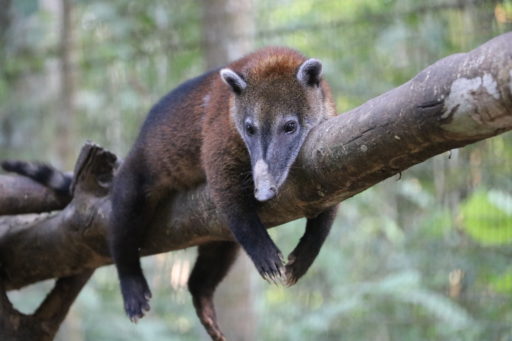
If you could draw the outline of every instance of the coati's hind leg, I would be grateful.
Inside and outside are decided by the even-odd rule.
[[[110,220],[109,240],[111,254],[117,268],[125,311],[132,322],[136,322],[150,309],[149,302],[151,293],[141,267],[139,250],[144,237],[144,228],[153,215],[154,203],[148,197],[145,189],[147,186],[145,177],[133,170],[135,167],[127,167],[121,170],[114,180],[112,199],[112,209]]]
[[[336,215],[337,205],[324,211],[316,217],[307,220],[306,229],[298,244],[288,257],[288,262],[285,267],[286,279],[286,284],[290,286],[296,283],[307,271],[317,256],[330,230]]]
[[[197,314],[201,322],[212,339],[216,341],[224,341],[225,339],[218,325],[213,300],[213,295],[217,286],[225,276],[236,258],[240,246],[234,242],[221,241],[219,242],[213,242],[199,246],[197,259],[188,281],[188,286],[192,296],[194,306]]]

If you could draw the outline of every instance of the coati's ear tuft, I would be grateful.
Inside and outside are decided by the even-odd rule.
[[[245,88],[247,87],[247,83],[245,81],[241,76],[232,70],[228,68],[225,68],[220,70],[220,75],[222,79],[226,84],[230,86],[232,90],[235,94],[240,95]]]
[[[305,61],[299,68],[297,74],[297,79],[303,84],[307,86],[318,86],[320,82],[321,78],[322,70],[322,63],[316,59],[312,58]]]

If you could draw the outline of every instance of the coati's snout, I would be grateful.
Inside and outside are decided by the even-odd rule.
[[[288,176],[289,171],[299,152],[307,133],[307,129],[299,126],[297,118],[284,116],[270,127],[254,128],[255,133],[244,136],[246,144],[251,160],[253,182],[254,184],[254,196],[259,201],[266,201],[275,197]]]
[[[254,164],[253,170],[254,192],[255,198],[259,201],[266,201],[271,199],[275,197],[277,193],[277,185],[274,177],[270,174],[268,164],[264,160],[260,159]]]

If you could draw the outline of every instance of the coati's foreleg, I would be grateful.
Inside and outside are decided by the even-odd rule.
[[[143,316],[150,308],[148,301],[151,297],[150,290],[141,268],[139,251],[144,235],[144,228],[152,216],[154,201],[149,198],[145,190],[148,186],[146,177],[137,171],[137,167],[122,167],[114,181],[112,200],[112,210],[110,224],[109,239],[111,253],[117,268],[125,310],[130,319],[133,323]]]
[[[188,281],[188,286],[192,296],[194,306],[198,317],[212,339],[216,341],[223,341],[225,339],[218,325],[213,300],[214,292],[217,286],[228,272],[238,253],[239,245],[234,242],[221,241],[219,242],[213,242],[199,246],[197,259]]]
[[[252,209],[246,208],[239,204],[224,211],[228,219],[228,225],[235,238],[251,259],[261,276],[267,281],[276,283],[282,280],[284,275],[284,263],[282,255],[280,251],[270,237],[265,227],[256,212],[256,208]]]
[[[296,283],[307,271],[317,256],[330,230],[336,215],[337,205],[324,211],[316,217],[307,220],[306,229],[298,244],[288,257],[288,262],[285,267],[286,279],[286,284],[290,286]]]
[[[261,221],[257,213],[257,202],[254,196],[254,188],[250,176],[250,161],[243,146],[236,148],[229,144],[227,140],[216,137],[206,136],[205,139],[215,142],[208,145],[209,149],[203,155],[205,164],[209,166],[205,168],[209,186],[216,206],[220,209],[230,230],[237,241],[248,255],[263,278],[272,282],[277,282],[284,278],[284,262],[280,251],[270,237],[266,228]]]

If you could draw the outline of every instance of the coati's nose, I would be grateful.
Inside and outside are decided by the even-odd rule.
[[[260,189],[256,188],[255,189],[255,198],[259,201],[266,201],[271,199],[275,197],[277,193],[277,188],[274,186],[270,186],[272,187]]]
[[[277,192],[277,187],[275,182],[273,178],[269,172],[267,163],[265,161],[260,159],[255,164],[253,169],[254,191],[255,198],[259,201],[264,201],[269,200],[276,196]]]

